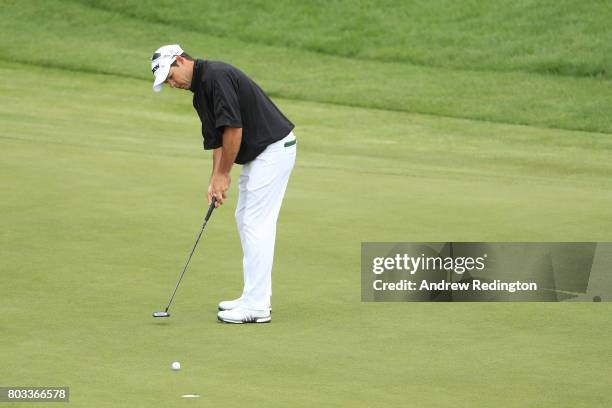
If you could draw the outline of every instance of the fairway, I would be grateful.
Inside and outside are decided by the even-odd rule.
[[[471,4],[453,6],[445,20],[438,13],[451,2],[437,1],[431,8],[394,2],[353,8],[349,2],[300,8],[294,33],[285,22],[273,31],[273,22],[291,15],[291,6],[261,1],[263,11],[247,4],[233,14],[213,3],[197,2],[197,10],[209,10],[211,20],[199,30],[197,14],[174,9],[168,1],[51,1],[3,1],[0,20],[13,37],[0,39],[0,184],[1,188],[0,386],[70,386],[70,406],[81,407],[316,407],[605,407],[611,404],[610,303],[361,303],[360,298],[360,244],[365,241],[507,241],[511,242],[612,241],[612,148],[610,32],[603,14],[566,0],[562,5],[601,31],[570,24],[558,36],[514,28],[548,16],[550,24],[572,20],[566,15],[523,1],[509,7],[498,1],[499,15]],[[166,89],[158,95],[151,92],[150,55],[159,45],[177,42],[193,56],[234,63],[259,83],[296,126],[297,160],[280,215],[274,264],[272,323],[265,325],[229,325],[216,322],[217,302],[238,296],[242,283],[242,257],[234,216],[240,167],[234,165],[228,203],[214,212],[175,300],[171,319],[152,319],[151,312],[163,309],[207,209],[206,193],[211,167],[211,151],[203,151],[199,122],[188,92]],[[512,43],[498,49],[492,40],[512,33]],[[331,18],[350,8],[348,28]],[[419,15],[414,31],[393,27],[392,22],[405,24]],[[234,32],[214,24],[224,18],[241,28]],[[522,55],[519,51],[539,40],[545,44]],[[601,54],[585,45],[604,44]],[[169,367],[175,360],[183,365],[179,372]],[[447,43],[452,32],[463,42]],[[424,26],[435,27],[428,38]],[[0,403],[0,407],[31,405]]]

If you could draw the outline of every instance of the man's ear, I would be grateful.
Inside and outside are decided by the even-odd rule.
[[[179,55],[177,55],[176,58],[176,60],[179,66],[184,64],[186,60],[185,58]]]

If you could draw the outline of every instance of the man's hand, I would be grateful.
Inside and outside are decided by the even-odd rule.
[[[222,205],[224,201],[231,182],[230,175],[231,169],[241,145],[242,135],[242,128],[235,128],[225,127],[223,135],[223,142],[222,147],[218,148],[213,151],[213,170],[208,191],[208,203],[211,204],[213,195],[216,199],[215,207]]]
[[[215,207],[222,205],[226,197],[227,192],[230,186],[231,182],[230,174],[228,173],[215,172],[212,176],[210,182],[208,190],[208,202],[210,206],[212,201],[212,197],[216,197],[216,202]]]

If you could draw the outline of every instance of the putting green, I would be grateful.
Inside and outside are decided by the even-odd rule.
[[[165,304],[206,208],[203,196],[209,171],[209,154],[202,152],[197,120],[189,108],[189,94],[176,91],[151,95],[148,82],[2,64],[0,76],[15,80],[2,83],[2,181],[3,315],[2,379],[7,384],[70,385],[72,405],[81,406],[169,406],[181,403],[181,394],[201,394],[198,403],[216,406],[404,405],[409,400],[428,407],[451,405],[522,407],[528,401],[543,406],[602,404],[608,394],[609,366],[601,364],[608,350],[608,304],[361,304],[359,298],[359,243],[364,240],[553,240],[605,240],[612,225],[606,214],[610,201],[606,136],[483,123],[282,100],[277,102],[298,125],[299,159],[281,215],[274,278],[274,309],[272,325],[232,327],[215,322],[215,302],[238,294],[241,279],[239,245],[231,211],[237,194],[233,188],[228,205],[215,212],[180,291],[170,320],[154,320],[149,314]],[[26,86],[44,76],[47,86],[43,91]],[[170,371],[171,361],[182,362],[181,372]]]
[[[49,1],[44,9],[33,2],[7,1],[0,19],[13,36],[0,39],[5,54],[0,59],[0,187],[1,308],[0,386],[70,386],[72,407],[252,406],[257,407],[369,406],[468,407],[588,407],[609,405],[612,370],[609,360],[610,303],[513,303],[449,304],[360,302],[360,242],[365,241],[610,241],[612,228],[612,138],[612,122],[607,112],[610,80],[585,76],[607,62],[594,57],[574,76],[544,75],[522,58],[516,61],[512,72],[481,71],[435,66],[445,52],[432,50],[427,67],[382,61],[385,51],[358,61],[332,55],[336,50],[287,49],[256,35],[258,43],[241,49],[246,34],[221,39],[180,26],[190,21],[151,22],[140,18],[137,10],[102,10],[75,2]],[[274,272],[273,321],[267,325],[226,325],[216,322],[216,302],[237,296],[241,287],[240,245],[232,213],[238,192],[233,184],[227,205],[215,211],[181,287],[169,319],[152,319],[151,313],[164,307],[206,211],[205,193],[210,171],[210,153],[201,149],[200,126],[187,92],[169,91],[153,95],[146,59],[153,48],[171,40],[166,35],[195,44],[213,38],[212,52],[222,58],[225,52],[273,93],[275,101],[297,126],[298,159],[280,216]],[[299,62],[274,71],[271,57],[289,57]],[[390,79],[371,95],[377,83],[366,82],[368,71]],[[181,361],[181,371],[171,371],[172,361]],[[325,36],[322,23],[312,41]],[[490,64],[509,57],[502,51]],[[113,61],[110,50],[126,58]]]

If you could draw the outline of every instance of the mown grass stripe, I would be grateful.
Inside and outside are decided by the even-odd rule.
[[[255,45],[235,40],[203,35],[171,26],[147,23],[112,12],[106,12],[76,3],[48,0],[43,8],[28,3],[9,1],[0,16],[0,21],[7,31],[14,34],[0,39],[4,59],[32,62],[41,65],[67,66],[81,71],[115,73],[121,76],[150,80],[149,60],[152,50],[171,39],[180,43],[195,56],[224,60],[238,66],[256,80],[268,93],[286,98],[404,112],[416,112],[444,117],[464,118],[497,123],[523,124],[541,127],[612,133],[612,119],[602,107],[612,105],[612,82],[593,79],[549,76],[520,73],[474,72],[440,68],[427,68],[398,63],[385,63],[326,56],[305,51]]]
[[[103,3],[92,0],[76,0],[90,7],[131,17],[147,23],[160,23],[222,38],[238,39],[249,43],[309,51],[320,54],[363,60],[408,63],[413,65],[506,72],[535,72],[546,75],[609,78],[612,67],[611,47],[612,31],[606,17],[608,10],[603,3],[587,5],[575,0],[544,0],[536,3],[524,0],[510,3],[497,0],[485,2],[450,2],[441,0],[429,2],[386,1],[378,3],[355,0],[323,3],[291,1],[276,3],[265,1],[255,3],[196,1],[190,2],[188,13],[172,2],[158,1],[155,6],[134,0],[110,0]]]

